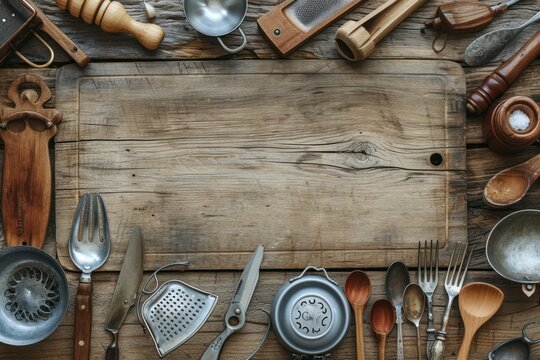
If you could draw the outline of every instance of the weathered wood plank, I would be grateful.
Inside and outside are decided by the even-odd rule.
[[[104,192],[116,246],[103,270],[119,270],[130,226],[141,224],[153,247],[147,249],[149,270],[180,255],[188,256],[197,269],[233,269],[261,242],[269,255],[265,268],[301,267],[310,262],[322,266],[350,267],[360,264],[377,267],[390,250],[415,260],[418,239],[438,239],[444,244],[466,238],[464,109],[462,100],[465,91],[461,68],[449,62],[369,62],[353,67],[344,62],[327,61],[276,62],[248,61],[220,63],[212,62],[176,63],[100,64],[81,72],[73,66],[60,71],[57,87],[58,106],[65,118],[56,140],[57,180],[57,230],[59,259],[66,266],[72,266],[65,248],[78,195],[87,190]],[[443,162],[439,167],[429,163],[432,154],[441,154]],[[410,91],[413,82],[419,91]]]
[[[466,281],[484,281],[489,282],[501,288],[505,294],[505,302],[497,315],[480,330],[473,345],[469,360],[485,360],[492,347],[500,342],[519,335],[521,326],[526,322],[540,316],[540,310],[535,297],[528,298],[521,293],[520,286],[503,279],[491,272],[470,272]],[[167,273],[161,279],[166,280],[175,278],[214,293],[220,297],[217,307],[207,323],[203,327],[191,340],[169,355],[173,359],[198,359],[204,350],[217,334],[223,330],[223,318],[240,272],[187,272],[185,273]],[[270,309],[273,298],[282,284],[292,277],[298,275],[297,270],[287,272],[262,272],[259,284],[249,309],[245,327],[229,339],[222,355],[222,359],[245,359],[256,346],[265,331],[266,316],[257,309]],[[73,308],[71,307],[59,329],[47,340],[33,346],[18,348],[0,345],[0,359],[31,358],[38,354],[40,359],[71,359],[73,326]],[[104,323],[118,274],[101,273],[94,276],[94,306],[91,359],[102,359],[106,348],[111,340],[109,333],[104,330]],[[159,359],[149,335],[144,333],[138,324],[135,309],[132,307],[119,334],[121,359]],[[366,359],[376,359],[376,344],[375,337],[369,326],[369,312],[374,301],[384,296],[384,272],[369,272],[373,287],[373,292],[366,308],[364,319],[364,331],[366,343]],[[448,329],[447,352],[447,359],[454,359],[463,335],[463,327],[459,314],[457,300],[453,307]],[[276,337],[272,334],[255,359],[288,359],[288,353],[277,341]],[[352,321],[344,341],[334,352],[334,359],[346,360],[355,359],[354,334],[354,325]],[[437,290],[434,301],[436,325],[440,326],[443,311],[447,300],[443,285],[444,271],[440,276],[441,283]],[[413,325],[407,322],[404,326],[405,353],[409,359],[416,355],[415,331]],[[396,345],[396,328],[387,339],[387,359],[395,359]],[[329,273],[342,287],[348,274],[344,272]],[[71,296],[74,297],[77,280],[76,274],[69,274]],[[425,347],[425,330],[427,321],[425,316],[421,325],[422,347]],[[540,356],[540,348],[535,347],[533,358]]]

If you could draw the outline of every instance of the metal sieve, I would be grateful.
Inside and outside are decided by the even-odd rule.
[[[68,284],[64,272],[56,260],[40,249],[23,246],[17,246],[4,249],[0,251],[0,262],[3,266],[0,270],[0,328],[0,342],[11,345],[28,345],[41,341],[52,333],[60,323],[66,313],[68,302]]]

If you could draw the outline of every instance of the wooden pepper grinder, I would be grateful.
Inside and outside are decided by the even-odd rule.
[[[8,91],[8,98],[15,104],[14,108],[3,108],[0,115],[0,137],[5,145],[2,186],[2,208],[4,237],[8,246],[23,245],[28,245],[41,248],[45,238],[50,214],[52,188],[51,171],[48,144],[57,131],[56,124],[61,121],[62,116],[56,109],[44,109],[43,105],[52,97],[51,92],[43,80],[36,76],[26,75],[17,78],[11,85]],[[20,91],[21,84],[30,84],[37,85],[40,89],[39,95],[33,88]]]
[[[486,111],[493,101],[499,98],[513,83],[530,63],[532,63],[540,54],[540,31],[538,31],[509,59],[485,78],[481,85],[470,93],[467,100],[467,110],[471,113],[480,114]]]
[[[524,149],[540,138],[540,106],[535,101],[528,97],[520,96],[515,96],[499,103],[498,105],[493,107],[484,119],[484,135],[487,143],[491,150],[500,153],[514,153]]]
[[[158,48],[164,37],[164,30],[159,26],[154,24],[142,23],[135,20],[128,14],[123,5],[116,1],[104,0],[55,0],[57,6],[63,10],[68,10],[73,16],[82,18],[86,23],[91,24],[93,23],[99,26],[106,32],[117,33],[117,32],[130,33],[139,41],[139,43],[149,50],[154,50]]]

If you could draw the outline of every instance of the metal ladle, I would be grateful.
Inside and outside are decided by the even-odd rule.
[[[531,360],[531,346],[540,343],[540,339],[533,340],[526,336],[526,330],[528,326],[536,322],[532,321],[525,324],[522,328],[522,336],[517,338],[511,339],[495,347],[488,355],[488,360]]]
[[[419,328],[420,322],[424,312],[425,302],[425,295],[421,287],[417,284],[411,283],[406,287],[404,294],[404,304],[403,306],[404,312],[408,320],[414,324],[416,328],[417,344],[417,356],[418,360],[422,359],[421,358],[420,341],[420,333]]]

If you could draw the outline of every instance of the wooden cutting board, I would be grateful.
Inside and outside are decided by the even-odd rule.
[[[88,190],[102,192],[108,211],[113,244],[110,259],[100,270],[119,270],[133,224],[142,226],[146,247],[145,269],[154,269],[173,260],[188,259],[193,269],[241,269],[258,243],[266,245],[264,268],[303,268],[309,264],[332,268],[385,267],[397,259],[416,267],[418,241],[437,240],[441,241],[443,263],[448,259],[449,244],[467,239],[466,220],[465,89],[464,71],[457,64],[444,61],[369,61],[353,65],[339,61],[229,61],[90,64],[84,71],[70,64],[59,70],[56,87],[56,107],[65,117],[56,137],[56,235],[59,259],[64,266],[73,269],[66,246],[78,197]]]

